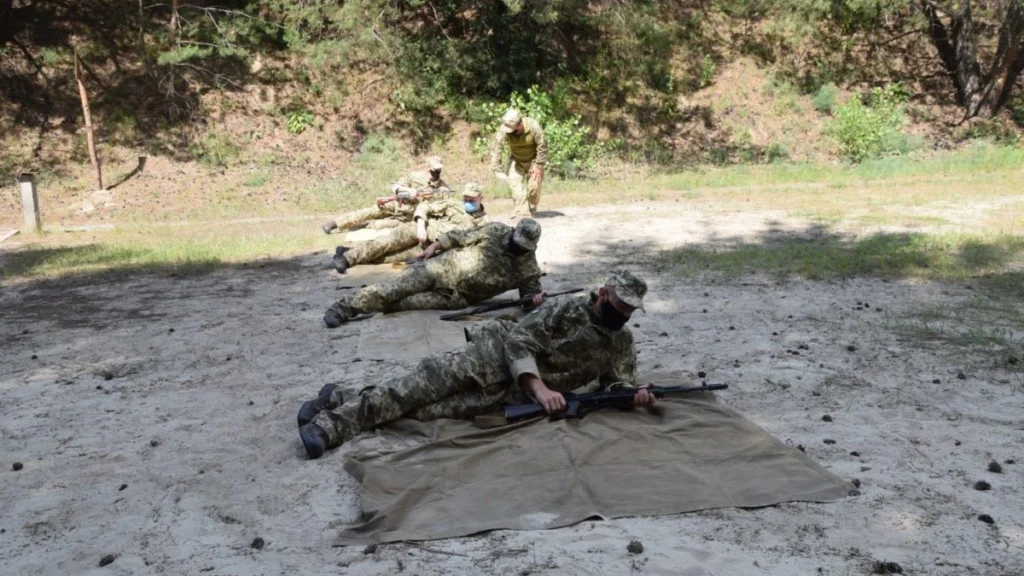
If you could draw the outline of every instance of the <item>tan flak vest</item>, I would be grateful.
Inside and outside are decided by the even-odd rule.
[[[537,155],[537,145],[533,129],[536,125],[536,121],[530,118],[523,118],[524,131],[520,136],[513,133],[506,135],[507,142],[509,146],[511,157],[518,163],[527,165],[534,161]]]

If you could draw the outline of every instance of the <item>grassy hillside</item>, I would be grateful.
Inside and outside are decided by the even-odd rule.
[[[432,2],[229,0],[147,4],[126,0],[0,1],[0,173],[33,170],[40,174],[50,214],[69,224],[84,219],[187,219],[201,215],[273,214],[293,207],[320,212],[363,203],[429,151],[449,157],[449,179],[489,181],[478,138],[510,101],[526,102],[588,143],[570,152],[555,173],[582,180],[633,171],[672,171],[700,165],[803,163],[833,165],[873,158],[924,156],[981,138],[1015,146],[1024,114],[1018,91],[991,117],[965,119],[964,105],[916,4],[901,1],[839,2],[822,11],[815,3],[729,0],[711,3],[505,0],[481,4],[454,0]],[[73,69],[78,52],[111,195],[89,196],[95,189]],[[999,6],[974,7],[979,62],[998,64]],[[14,189],[3,189],[3,220],[16,219]]]

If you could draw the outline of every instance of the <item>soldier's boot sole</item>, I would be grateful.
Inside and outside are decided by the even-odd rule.
[[[343,402],[340,396],[337,404],[332,402],[331,395],[334,390],[338,387],[336,384],[326,384],[320,391],[316,399],[305,402],[300,409],[297,416],[297,423],[300,428],[312,422],[317,415],[322,411],[327,409],[331,409]]]
[[[329,309],[323,316],[323,321],[328,329],[333,329],[341,326],[345,320],[339,312],[333,309]]]
[[[299,431],[300,437],[309,459],[318,459],[324,454],[327,448],[328,440],[327,433],[318,425],[311,423],[301,427]]]
[[[334,269],[340,274],[344,274],[350,266],[350,264],[343,254],[351,248],[343,246],[338,246],[332,260]]]

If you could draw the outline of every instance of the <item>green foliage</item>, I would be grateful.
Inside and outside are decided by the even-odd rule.
[[[253,174],[243,182],[243,186],[251,188],[258,188],[263,186],[269,179],[268,174],[261,172]]]
[[[786,162],[790,160],[790,153],[788,148],[784,144],[776,142],[769,145],[765,151],[765,161],[768,163],[775,163]]]
[[[549,149],[549,170],[562,178],[576,178],[593,169],[596,159],[602,151],[602,145],[591,137],[589,127],[582,124],[581,119],[567,111],[564,104],[536,86],[531,86],[524,95],[513,93],[507,104],[488,103],[481,106],[474,114],[482,125],[480,133],[474,141],[474,149],[480,156],[487,153],[502,116],[508,108],[517,108],[524,116],[535,119],[542,126]]]
[[[394,159],[398,157],[399,153],[399,145],[395,139],[383,134],[375,133],[367,136],[359,150],[361,157],[376,156],[382,156],[388,159]]]
[[[828,127],[828,132],[837,142],[843,155],[853,162],[860,162],[866,159],[906,153],[913,149],[917,143],[901,132],[907,121],[903,109],[906,98],[905,92],[899,84],[891,84],[883,88],[877,88],[860,98],[853,97],[835,109],[835,117]]]
[[[838,95],[838,87],[833,83],[828,83],[821,86],[814,95],[812,99],[812,104],[817,111],[831,115],[834,111],[837,103]]]
[[[302,134],[307,128],[313,124],[314,118],[313,114],[307,110],[297,110],[290,112],[287,116],[287,129],[290,134]]]
[[[715,64],[710,55],[705,54],[702,62],[701,73],[701,86],[705,87],[710,85],[713,80],[715,72]]]
[[[215,168],[226,168],[239,155],[239,148],[227,135],[217,132],[209,132],[200,143],[195,143],[189,147],[189,152],[202,164]]]

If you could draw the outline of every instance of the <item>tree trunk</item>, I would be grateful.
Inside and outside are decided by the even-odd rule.
[[[1024,69],[1024,11],[1019,0],[1010,0],[1001,28],[997,50],[990,73],[990,84],[987,97],[987,108],[986,113],[990,116],[995,116],[1009,100],[1018,77]]]
[[[964,109],[964,120],[981,115],[994,116],[1009,101],[1015,82],[1024,69],[1024,11],[1019,0],[1009,0],[1001,26],[997,50],[989,70],[983,74],[977,55],[977,48],[970,0],[961,0],[956,4],[950,4],[948,27],[943,21],[937,8],[928,0],[921,0],[921,8],[929,24],[929,35],[944,66],[953,79],[957,101]]]
[[[75,75],[81,100],[86,127],[88,148],[90,156],[91,162],[96,172],[98,190],[104,190],[101,166],[96,151],[93,127],[86,88],[83,80],[81,68],[76,50],[74,55],[75,59]]]
[[[172,10],[171,17],[168,26],[170,44],[173,45],[177,42],[178,18],[178,8],[179,0],[172,0],[171,4]]]

